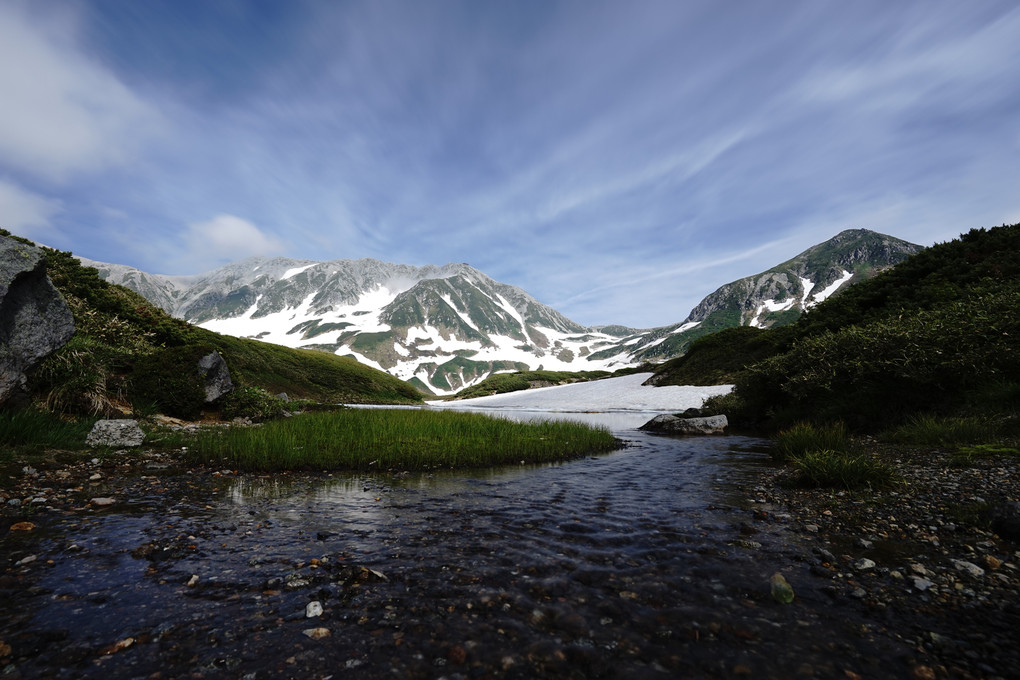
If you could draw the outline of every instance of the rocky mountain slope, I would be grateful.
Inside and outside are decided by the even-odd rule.
[[[806,310],[851,284],[866,280],[920,251],[923,247],[893,237],[862,229],[845,231],[764,272],[723,285],[700,302],[683,322],[646,332],[640,340],[632,345],[632,355],[636,360],[656,362],[679,356],[694,339],[726,328],[749,326],[764,328],[790,323]]]
[[[368,259],[321,262],[283,258],[249,258],[196,277],[170,277],[149,274],[129,267],[82,260],[108,280],[131,288],[173,315],[217,332],[295,347],[315,348],[353,357],[439,395],[451,394],[478,382],[494,372],[536,369],[573,371],[618,369],[678,356],[695,337],[736,325],[768,326],[792,320],[805,309],[851,283],[906,258],[921,247],[866,230],[849,230],[766,272],[730,283],[703,300],[682,323],[643,331],[621,326],[583,327],[518,288],[498,282],[466,264],[416,267]]]

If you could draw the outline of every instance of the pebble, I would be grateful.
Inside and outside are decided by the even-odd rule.
[[[331,636],[331,632],[330,629],[323,627],[318,627],[314,628],[306,629],[302,631],[304,635],[314,640],[319,640]]]
[[[100,507],[105,507],[113,505],[116,501],[112,498],[104,497],[98,497],[90,499],[93,506]]]
[[[877,565],[873,560],[866,558],[861,558],[854,564],[854,568],[860,571],[864,571],[874,569]]]
[[[953,560],[953,563],[957,570],[964,572],[973,577],[979,577],[985,574],[985,570],[969,561],[961,560]]]
[[[323,607],[319,601],[312,601],[307,604],[305,610],[305,618],[312,618],[320,616],[323,614]]]

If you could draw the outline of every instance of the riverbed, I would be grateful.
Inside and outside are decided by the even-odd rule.
[[[764,441],[745,437],[668,437],[617,427],[624,449],[563,464],[435,474],[241,476],[230,471],[181,468],[157,454],[114,460],[84,470],[35,482],[50,489],[28,515],[3,517],[0,641],[5,678],[392,678],[907,677],[913,653],[847,602],[834,599],[808,571],[818,560],[790,534],[753,518],[751,491],[768,464]],[[770,596],[769,579],[778,571],[796,587],[795,603],[783,605]],[[111,498],[111,505],[96,506],[91,498]]]

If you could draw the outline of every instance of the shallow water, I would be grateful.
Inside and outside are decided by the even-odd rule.
[[[793,577],[804,572],[796,545],[748,526],[750,514],[743,506],[764,456],[760,440],[740,437],[665,437],[625,429],[617,433],[628,445],[615,453],[561,464],[427,475],[354,476],[178,474],[141,485],[131,502],[108,510],[40,517],[33,536],[6,535],[3,548],[31,549],[39,559],[4,576],[0,639],[11,645],[11,676],[68,678],[199,677],[748,677],[783,677],[805,667],[823,676],[851,669],[868,677],[895,677],[899,671],[883,663],[900,652],[851,634],[852,616],[835,611],[824,595]],[[768,598],[768,578],[781,569],[798,585],[797,605],[784,607]],[[319,601],[323,615],[306,618],[306,605]]]

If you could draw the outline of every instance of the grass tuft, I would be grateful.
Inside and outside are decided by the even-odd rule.
[[[986,419],[974,417],[941,417],[930,415],[917,415],[910,418],[907,422],[893,430],[888,435],[891,440],[897,443],[936,447],[948,447],[975,444],[994,438],[994,428]]]
[[[75,450],[84,448],[86,438],[96,420],[93,418],[69,421],[51,413],[32,408],[17,410],[8,410],[0,411],[0,458],[13,457],[15,451],[26,451],[39,452],[49,449]]]
[[[845,425],[841,422],[825,425],[815,425],[811,423],[801,422],[779,432],[775,438],[775,445],[770,454],[776,462],[785,462],[809,453],[823,450],[847,452],[853,449],[849,432]]]
[[[873,488],[886,486],[892,482],[894,476],[891,468],[871,455],[862,453],[858,454],[843,451],[820,450],[805,453],[793,459],[793,463],[798,473],[796,481],[800,485],[812,487],[830,487],[846,489]]]
[[[310,413],[253,428],[235,427],[202,432],[188,445],[187,456],[194,463],[213,462],[248,471],[272,471],[302,469],[325,470],[393,470],[408,471],[561,461],[618,448],[618,442],[607,429],[565,422],[519,423],[478,414],[417,409],[399,410],[350,409],[331,413]]]

